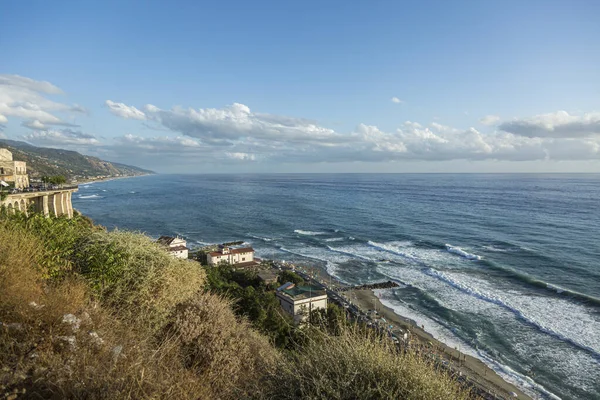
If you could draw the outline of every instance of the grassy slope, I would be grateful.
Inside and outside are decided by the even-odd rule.
[[[254,330],[248,321],[234,314],[231,301],[211,292],[205,271],[199,264],[171,258],[157,245],[143,235],[125,232],[105,232],[81,216],[72,220],[4,215],[0,213],[0,363],[0,394],[17,393],[24,398],[119,398],[236,399],[241,398],[330,399],[465,399],[469,396],[451,379],[415,353],[400,354],[386,340],[351,329],[343,329],[334,336],[316,328],[297,332],[297,345],[286,351],[275,347],[268,337]]]
[[[76,176],[87,177],[103,176],[126,175],[134,176],[147,174],[153,172],[136,167],[105,161],[95,157],[87,156],[81,154],[73,151],[59,149],[38,147],[30,145],[24,142],[8,140],[0,140],[0,147],[6,148],[13,153],[13,158],[18,161],[26,161],[30,176],[35,177],[39,177],[45,175],[63,175],[69,178]]]

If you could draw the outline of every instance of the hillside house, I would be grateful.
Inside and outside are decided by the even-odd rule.
[[[187,259],[189,250],[186,246],[187,244],[185,240],[178,237],[162,236],[156,241],[160,244],[163,245],[171,256],[178,258]]]
[[[233,265],[239,264],[254,263],[254,249],[250,247],[242,248],[231,248],[227,246],[219,246],[219,250],[213,252],[207,253],[207,261],[208,265],[216,265],[224,262]]]
[[[12,153],[6,149],[0,149],[0,180],[9,183],[14,183],[14,188],[21,189],[29,187],[29,178],[27,173],[26,162],[22,161],[14,161]]]
[[[325,290],[310,285],[298,286],[290,282],[279,287],[276,291],[276,296],[283,310],[288,314],[293,317],[295,323],[300,323],[307,319],[311,311],[318,309],[327,309],[327,295]]]

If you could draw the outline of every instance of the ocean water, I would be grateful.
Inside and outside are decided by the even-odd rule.
[[[536,398],[600,399],[600,175],[342,174],[265,175],[157,175],[82,185],[73,198],[74,207],[104,226],[143,231],[152,236],[180,234],[192,246],[243,239],[255,248],[259,256],[318,266],[347,283],[358,284],[394,279],[400,288],[380,291],[381,300],[400,314],[412,318],[439,339],[481,359],[507,379]]]

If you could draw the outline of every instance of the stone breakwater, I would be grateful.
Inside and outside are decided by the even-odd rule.
[[[391,281],[385,281],[387,282],[382,282],[370,284],[366,284],[357,286],[349,286],[340,288],[338,291],[359,290],[368,289],[372,290],[377,289],[387,289],[396,287],[400,286],[395,282]]]

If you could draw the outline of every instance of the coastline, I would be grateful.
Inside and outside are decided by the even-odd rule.
[[[76,183],[78,186],[91,184],[101,182],[105,182],[122,179],[126,179],[140,177],[145,176],[156,175],[154,174],[144,174],[140,175],[136,175],[112,177],[103,178],[81,182]]]
[[[383,304],[379,298],[372,289],[351,289],[340,294],[365,313],[376,308],[380,317],[384,317],[388,324],[394,325],[394,331],[398,328],[409,332],[409,337],[417,341],[421,345],[432,349],[447,361],[457,371],[479,386],[506,399],[514,398],[513,392],[521,399],[533,400],[531,396],[515,385],[507,381],[480,359],[464,353],[458,349],[450,347],[419,326],[411,319],[398,314],[391,308]],[[309,275],[318,282],[329,287],[334,284],[338,287],[345,287],[349,286],[330,274],[322,268],[309,266],[294,266],[298,270]]]
[[[460,351],[445,344],[417,325],[410,319],[397,314],[394,310],[384,305],[376,295],[373,290],[367,289],[353,290],[348,291],[347,297],[352,299],[355,304],[364,311],[371,309],[375,306],[380,316],[384,317],[387,321],[396,327],[399,327],[410,332],[410,336],[417,339],[419,343],[436,349],[438,353],[452,364],[454,368],[480,385],[506,398],[513,398],[512,392],[516,393],[519,399],[531,399],[531,397],[511,383],[505,380],[478,358],[471,356]]]

